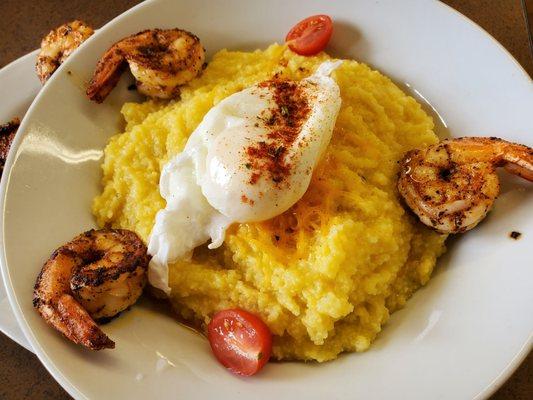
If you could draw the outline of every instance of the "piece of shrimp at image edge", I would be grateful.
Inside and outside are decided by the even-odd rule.
[[[46,82],[60,65],[86,40],[94,33],[94,29],[79,19],[71,22],[64,24],[49,32],[41,41],[41,49],[37,57],[36,70],[38,76],[42,84]]]
[[[137,90],[148,97],[160,99],[171,99],[177,97],[180,92],[179,87],[196,77],[202,69],[205,61],[205,51],[197,37],[191,33],[180,29],[154,29],[143,31],[123,39],[111,46],[103,55],[98,62],[86,92],[90,100],[101,103],[116,85],[121,75],[128,65],[136,81]]]
[[[133,231],[112,229],[91,230],[79,235],[69,242],[55,250],[43,267],[34,286],[33,304],[44,320],[73,342],[94,350],[98,350],[115,347],[115,343],[99,328],[94,319],[111,318],[134,304],[142,293],[147,280],[146,275],[149,259],[145,244]]]
[[[502,167],[511,173],[533,182],[533,149],[524,145],[512,143],[498,138],[476,137],[466,137],[442,141],[426,148],[409,151],[400,162],[398,189],[405,202],[424,224],[442,233],[459,233],[472,229],[487,215],[499,193],[500,187],[496,167]]]

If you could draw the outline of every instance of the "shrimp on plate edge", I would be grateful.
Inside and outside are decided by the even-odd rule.
[[[115,344],[99,327],[93,318],[111,318],[134,304],[141,294],[146,283],[146,273],[149,259],[144,243],[134,232],[120,229],[89,230],[77,236],[71,241],[55,250],[45,264],[39,274],[34,287],[33,304],[44,320],[73,342],[94,350],[114,348]]]
[[[45,84],[46,82],[61,64],[85,41],[94,33],[94,29],[81,20],[75,20],[64,24],[50,31],[41,41],[41,49],[38,55],[35,67],[38,76],[42,84]]]
[[[490,211],[499,193],[499,180],[495,170],[498,166],[533,183],[533,149],[524,145],[513,143],[494,137],[464,137],[455,139],[449,139],[423,149],[417,149],[407,152],[400,162],[398,189],[405,202],[424,224],[442,233],[460,233],[474,228]]]
[[[86,93],[90,100],[101,103],[116,85],[128,64],[136,81],[136,85],[139,92],[151,98],[166,99],[172,99],[179,95],[179,87],[196,77],[202,69],[205,61],[205,50],[202,46],[199,39],[192,33],[177,28],[164,30],[160,29],[145,30],[125,38],[112,45],[102,56],[97,63],[93,76],[88,86]]]

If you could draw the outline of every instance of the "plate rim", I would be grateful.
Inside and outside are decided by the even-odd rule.
[[[25,336],[20,329],[20,326],[14,314],[7,292],[2,275],[0,275],[0,284],[4,289],[5,295],[0,301],[5,299],[9,302],[10,312],[11,313],[9,317],[15,322],[17,327],[19,330],[19,336],[14,335],[12,331],[3,329],[0,325],[0,331],[9,338],[19,345],[33,352],[28,342],[25,342]],[[0,81],[3,75],[8,74],[13,70],[19,68],[21,64],[29,63],[31,59],[34,60],[40,50],[36,49],[13,60],[0,69]],[[10,167],[5,167],[3,172],[7,175],[9,172]],[[3,241],[0,242],[3,246]]]
[[[47,370],[69,395],[76,399],[89,399],[86,395],[75,387],[60,371],[56,366],[54,361],[44,351],[39,341],[35,338],[25,317],[22,308],[18,302],[12,284],[6,258],[5,246],[2,245],[0,251],[0,269],[9,302],[12,308],[18,324],[40,361]],[[501,371],[486,387],[473,397],[473,399],[486,399],[496,392],[510,377],[533,349],[533,331],[526,341],[512,359]],[[27,133],[27,121],[25,117],[21,122],[19,129],[20,134],[16,135],[6,161],[4,173],[8,172],[0,184],[0,243],[4,243],[5,226],[4,222],[6,190],[11,179],[12,166],[16,158],[22,139]],[[431,0],[436,3],[459,16],[465,23],[470,25],[492,41],[519,70],[521,76],[531,83],[533,79],[509,51],[488,32],[478,24],[452,7],[438,0]],[[118,20],[138,10],[160,1],[161,0],[146,0],[116,16],[104,25],[90,38],[79,47],[82,48],[95,37]],[[37,95],[28,109],[26,115],[31,113],[38,100],[48,90],[45,85]],[[68,59],[49,80],[55,80],[69,64]],[[21,59],[16,59],[2,68],[3,69],[13,65]]]
[[[24,116],[19,127],[19,132],[12,143],[4,168],[4,175],[0,183],[0,244],[0,270],[7,296],[12,309],[18,324],[40,362],[61,387],[74,399],[90,399],[82,392],[68,379],[64,376],[51,358],[46,353],[39,342],[33,334],[29,325],[25,317],[21,306],[18,302],[16,297],[7,264],[4,242],[4,234],[5,226],[4,222],[6,190],[11,179],[12,167],[17,156],[23,137],[26,136],[28,121]],[[148,6],[149,4],[157,2],[159,0],[146,0],[116,16],[100,28],[77,49],[81,49],[97,35],[103,31],[117,20],[137,10]],[[46,93],[49,85],[44,85],[32,102],[25,115],[30,114],[40,98]],[[58,78],[64,69],[68,67],[70,59],[61,64],[59,67],[47,82],[48,83]],[[10,63],[6,67],[16,63],[18,59]]]
[[[508,56],[519,69],[526,78],[533,83],[533,78],[518,61],[505,46],[501,43],[491,34],[480,25],[449,5],[441,1],[437,0],[433,0],[443,7],[454,13],[464,20],[468,23],[472,25],[479,30],[486,36],[490,38],[493,43]]]

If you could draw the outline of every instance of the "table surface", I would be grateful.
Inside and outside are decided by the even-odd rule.
[[[37,48],[41,38],[52,28],[72,19],[82,19],[97,28],[140,1],[136,0],[0,0],[0,14],[3,22],[0,26],[0,67]],[[528,28],[526,6],[529,11],[529,21],[533,23],[533,0],[445,0],[444,2],[458,10],[480,25],[502,43],[519,62],[529,74],[533,77],[533,58],[530,35]],[[37,399],[71,399],[68,395],[52,378],[34,355],[10,340],[0,333],[0,399],[10,400]],[[533,352],[504,386],[495,393],[490,400],[524,400],[533,398]]]

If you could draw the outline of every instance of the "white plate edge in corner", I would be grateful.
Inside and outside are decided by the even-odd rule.
[[[4,241],[4,233],[5,193],[11,173],[11,168],[16,158],[16,151],[9,151],[4,168],[3,179],[0,179],[0,279],[0,286],[12,316],[15,320],[16,332],[21,331],[21,340],[28,346],[22,345],[36,355],[44,367],[69,395],[76,399],[87,399],[89,398],[68,380],[45,353],[40,345],[33,336],[31,330],[27,325],[20,306],[10,286],[10,278],[6,268],[7,262],[5,258]],[[96,34],[100,29],[112,26],[114,22],[143,8],[158,0],[145,0],[120,14],[109,21],[99,29],[94,30]],[[20,112],[25,115],[31,110],[40,96],[44,91],[36,75],[33,75],[38,86],[32,98]],[[4,66],[0,72],[11,71],[15,72],[22,70],[14,67],[25,58],[34,60],[40,50],[38,49]],[[10,145],[12,150],[18,149],[21,139],[21,134],[18,134]],[[53,81],[64,66],[64,62],[49,80]],[[19,128],[19,133],[25,130],[25,122],[22,118]],[[83,47],[95,36],[94,34],[79,46]],[[34,74],[34,64],[32,60],[31,65],[32,74]],[[0,107],[0,117],[5,118]],[[6,118],[7,121],[18,115]],[[30,64],[24,64],[27,68]]]
[[[22,118],[40,89],[41,85],[34,71],[35,60],[38,50],[35,50],[13,61],[0,69],[0,98],[2,102],[0,110],[0,124],[6,123],[15,117]],[[21,329],[14,314],[7,295],[2,276],[0,274],[0,331],[15,342],[28,350],[33,352],[32,348]],[[4,170],[6,177],[9,172],[7,168]],[[21,76],[26,79],[20,79]]]

